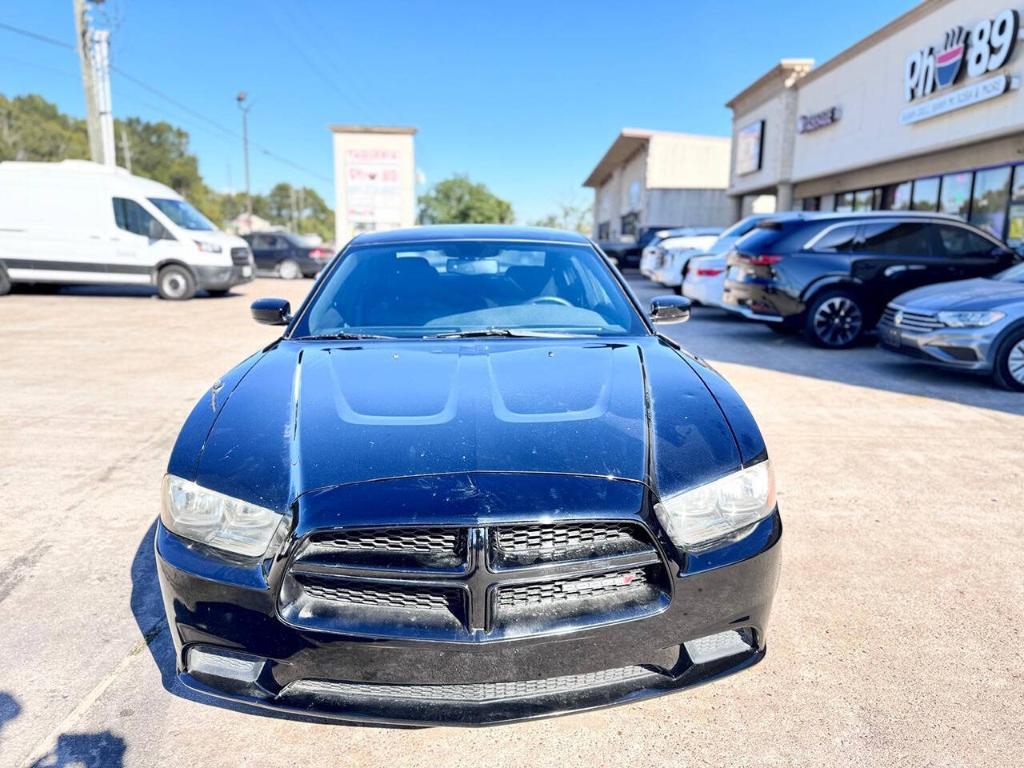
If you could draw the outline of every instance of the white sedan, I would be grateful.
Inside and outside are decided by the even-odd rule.
[[[679,287],[682,283],[683,272],[689,259],[697,254],[706,252],[718,238],[722,229],[699,229],[690,234],[668,238],[662,241],[658,246],[657,254],[651,266],[649,277],[655,282],[667,287]]]
[[[682,294],[686,297],[705,306],[723,307],[722,298],[727,269],[726,260],[726,254],[711,254],[694,257],[690,260],[682,286]]]

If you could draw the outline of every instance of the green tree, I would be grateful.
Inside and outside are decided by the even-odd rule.
[[[37,161],[57,161],[65,159],[85,159],[89,157],[88,141],[85,121],[62,114],[55,105],[35,94],[30,94],[9,99],[0,94],[0,160]]]
[[[568,203],[560,203],[558,212],[550,214],[532,223],[537,226],[576,231],[587,236],[591,235],[592,223],[592,206],[579,206]]]
[[[511,204],[493,194],[485,185],[471,182],[467,175],[457,175],[435,185],[431,191],[419,197],[419,223],[424,224],[467,223],[513,223],[514,213]]]

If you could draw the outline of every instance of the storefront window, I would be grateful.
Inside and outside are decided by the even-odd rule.
[[[809,198],[803,198],[800,202],[800,210],[805,211],[818,211],[820,207],[820,197],[811,197]]]
[[[984,170],[976,172],[969,222],[1001,239],[1005,236],[1005,226],[1008,203],[1011,171],[1011,167],[1004,167]]]
[[[837,212],[849,212],[853,211],[854,201],[854,193],[850,192],[839,194],[835,195],[835,205],[834,210]]]
[[[883,189],[881,209],[884,210],[905,211],[910,209],[911,203],[912,182],[905,182],[900,184],[887,186]]]
[[[599,240],[606,241],[610,239],[610,222],[602,222],[598,224],[597,239]]]
[[[939,212],[960,216],[966,220],[969,213],[971,197],[972,179],[973,174],[969,172],[949,174],[942,177]]]
[[[1024,245],[1024,165],[1019,165],[1014,168],[1006,238],[1006,242],[1013,247],[1019,249]]]
[[[621,235],[628,237],[635,237],[637,233],[638,214],[634,212],[621,217],[620,227]]]
[[[874,209],[875,190],[870,189],[858,191],[854,195],[854,211],[860,212],[865,211],[870,211]]]
[[[929,178],[916,180],[913,184],[912,202],[911,209],[917,211],[936,211],[938,206],[939,190],[940,181],[938,177]]]

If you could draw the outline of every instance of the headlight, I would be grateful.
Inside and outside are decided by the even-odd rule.
[[[195,240],[196,245],[199,251],[209,253],[222,253],[222,247],[217,244]]]
[[[665,499],[655,505],[655,511],[660,522],[669,537],[681,550],[695,549],[752,525],[768,516],[775,506],[775,486],[770,461],[766,460],[712,482]]]
[[[267,551],[276,534],[281,535],[287,531],[287,517],[275,511],[215,492],[168,473],[163,479],[161,520],[165,527],[182,537],[235,554],[251,557],[261,556]]]
[[[975,311],[971,312],[938,312],[938,319],[947,326],[952,327],[981,327],[990,325],[1005,317],[1004,313],[995,311]]]

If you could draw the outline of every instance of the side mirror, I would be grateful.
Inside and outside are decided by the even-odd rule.
[[[690,317],[692,303],[688,298],[672,295],[653,297],[650,304],[650,318],[654,324],[670,324],[686,322]]]
[[[254,320],[259,323],[270,325],[286,325],[291,321],[290,301],[278,298],[264,298],[254,301],[251,305],[251,312]]]

